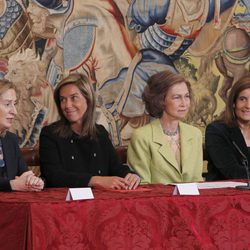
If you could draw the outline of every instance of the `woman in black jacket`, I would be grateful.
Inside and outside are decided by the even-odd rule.
[[[17,111],[15,106],[17,101],[16,93],[14,85],[10,82],[2,79],[0,82],[0,191],[38,191],[42,190],[44,186],[44,182],[40,178],[35,176],[33,172],[28,170],[21,153],[19,147],[18,143],[18,139],[16,135],[8,131],[11,126]]]
[[[93,88],[86,77],[76,73],[70,75],[58,83],[54,93],[54,97],[58,110],[60,116],[60,120],[48,126],[43,128],[40,137],[40,161],[41,171],[46,180],[47,187],[86,187],[84,186],[118,189],[134,189],[140,184],[140,178],[129,170],[128,166],[121,164],[114,148],[104,127],[95,123],[96,119],[95,114],[95,97]]]
[[[216,121],[207,126],[205,138],[205,145],[208,156],[208,172],[206,180],[217,180],[234,179],[247,178],[247,172],[246,168],[249,168],[250,158],[250,75],[246,75],[237,81],[232,88],[228,97],[225,109],[219,120]]]

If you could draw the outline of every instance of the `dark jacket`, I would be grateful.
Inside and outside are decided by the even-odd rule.
[[[222,122],[216,121],[207,126],[206,130],[205,139],[205,146],[208,158],[208,172],[206,180],[217,180],[236,179],[247,178],[247,174],[246,169],[244,166],[244,158],[239,151],[241,151],[247,158],[250,163],[250,156],[243,135],[238,127],[231,128]]]
[[[18,139],[16,135],[10,132],[7,132],[5,136],[1,138],[3,150],[4,159],[5,163],[6,174],[7,174],[6,178],[2,177],[0,177],[0,190],[3,191],[11,190],[10,181],[10,180],[15,179],[16,176],[20,176],[22,173],[27,171],[27,167],[25,163],[18,144]]]
[[[116,176],[125,177],[130,171],[127,165],[122,165],[110,140],[107,132],[102,125],[97,125],[97,140],[90,139],[89,137],[84,137],[80,138],[76,135],[74,135],[70,138],[66,139],[58,136],[55,132],[56,122],[42,129],[40,136],[40,163],[42,176],[45,178],[47,187],[87,187],[92,176]]]

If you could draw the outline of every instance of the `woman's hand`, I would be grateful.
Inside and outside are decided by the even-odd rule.
[[[44,183],[42,179],[38,177],[33,174],[34,175],[28,175],[26,179],[26,187],[27,185],[30,189],[30,191],[39,191],[43,189],[44,187]]]
[[[128,174],[125,178],[114,176],[94,176],[90,179],[89,186],[94,187],[98,187],[110,189],[133,189],[137,187],[139,185],[137,184],[136,186],[137,181],[135,180],[136,178],[129,175],[134,175],[132,174]],[[137,178],[139,178],[138,175]]]
[[[28,172],[24,172],[21,176],[17,176],[15,179],[10,181],[11,189],[14,191],[40,191],[42,190],[44,186],[44,182],[38,177],[36,177],[32,171],[26,171]]]
[[[127,184],[127,188],[125,188],[130,190],[132,189],[136,189],[140,183],[140,177],[138,175],[130,173],[128,173],[125,178],[126,184]]]
[[[34,175],[32,171],[28,171],[28,172],[32,172],[32,174],[27,175],[26,180],[26,186],[30,187],[29,188],[41,190],[44,188],[44,183],[42,179]]]

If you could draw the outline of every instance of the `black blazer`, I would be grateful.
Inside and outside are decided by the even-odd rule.
[[[2,142],[3,152],[6,170],[7,174],[7,178],[0,177],[0,189],[1,191],[6,190],[11,190],[10,184],[10,180],[15,179],[15,176],[20,176],[23,172],[27,171],[27,167],[25,163],[18,144],[18,139],[16,135],[10,132],[7,132],[5,136],[1,138]]]
[[[242,152],[247,158],[250,164],[250,156],[243,135],[238,127],[231,128],[222,122],[216,121],[207,126],[206,130],[205,139],[205,146],[208,158],[208,173],[205,180],[215,180],[238,179],[247,178],[246,168],[243,165],[243,157],[239,151],[233,143],[234,142],[239,148]]]
[[[76,135],[66,139],[58,136],[55,132],[56,122],[42,129],[40,136],[40,160],[41,174],[45,179],[47,187],[81,187],[88,186],[91,176],[116,176],[125,177],[127,173],[131,172],[128,166],[120,164],[120,161],[104,127],[96,124],[98,133],[97,140],[92,140],[87,137],[80,138]]]

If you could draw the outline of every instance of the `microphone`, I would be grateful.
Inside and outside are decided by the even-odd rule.
[[[245,185],[236,186],[236,189],[246,190],[250,190],[250,183],[249,172],[248,163],[248,159],[245,154],[244,154],[236,143],[235,141],[232,141],[233,144],[242,157],[242,164],[244,167],[246,171],[247,175],[247,183],[246,187]]]

